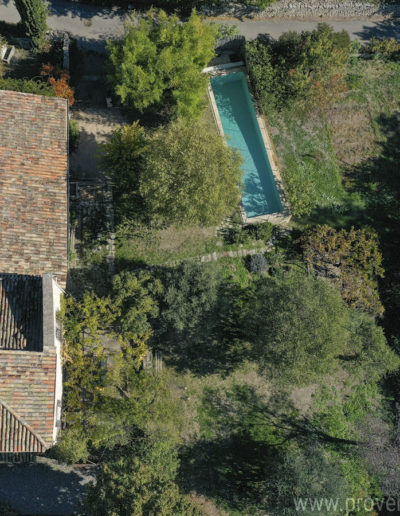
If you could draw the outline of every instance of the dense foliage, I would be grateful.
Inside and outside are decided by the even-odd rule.
[[[294,382],[309,383],[323,374],[334,370],[337,357],[344,354],[349,337],[346,327],[347,317],[346,309],[338,292],[327,283],[309,278],[289,277],[283,281],[266,280],[259,283],[252,303],[252,309],[249,315],[248,335],[254,341],[256,352],[263,364],[268,370],[269,375],[277,374],[281,378]]]
[[[142,128],[136,120],[131,126],[127,125],[119,127],[113,132],[108,142],[105,143],[102,148],[102,165],[113,181],[114,191],[119,195],[128,191],[130,195],[138,191],[139,183],[139,171],[142,164],[142,160],[146,149],[146,136],[143,126]]]
[[[53,88],[49,85],[45,83],[40,81],[20,79],[16,79],[7,77],[0,77],[0,89],[8,90],[17,91],[25,93],[30,93],[47,96],[55,96]]]
[[[44,45],[47,28],[47,6],[43,0],[15,0],[16,7],[21,18],[21,22],[24,27],[26,36],[30,37],[34,45],[37,49],[41,49]]]
[[[313,219],[302,220],[287,232],[266,224],[243,227],[236,221],[216,235],[211,251],[268,242],[274,249],[245,258],[229,256],[207,264],[181,260],[197,256],[181,254],[173,262],[143,253],[143,260],[119,260],[106,298],[89,293],[77,300],[67,299],[64,305],[66,424],[58,449],[59,457],[71,461],[90,459],[98,464],[97,484],[89,488],[86,503],[87,514],[131,514],[198,515],[194,500],[200,496],[211,513],[296,515],[298,498],[333,498],[343,508],[344,499],[398,495],[399,440],[394,428],[389,386],[398,398],[398,322],[399,160],[398,121],[395,116],[382,136],[382,157],[364,161],[349,172],[346,186],[366,194],[353,212],[334,211],[342,193],[332,134],[326,116],[337,107],[338,92],[361,81],[349,59],[349,38],[321,25],[313,32],[285,35],[277,42],[257,40],[248,47],[250,66],[258,96],[275,121],[290,118],[292,123],[274,133],[281,145],[290,133],[291,158],[284,162],[298,182],[289,189],[298,219],[318,205]],[[136,230],[138,247],[148,238],[167,248],[183,225],[188,239],[196,224],[218,223],[238,202],[241,162],[199,123],[180,118],[152,132],[136,123],[117,130],[103,149],[103,165],[115,187],[115,205],[124,207],[126,232],[120,232],[121,239]],[[149,43],[151,66],[155,66],[154,48],[149,42],[158,29],[152,26],[157,17],[168,41],[173,32],[180,45],[182,30],[176,28],[174,19],[152,11],[143,23],[137,48],[140,54]],[[375,44],[374,75],[388,67],[396,75],[396,46]],[[182,106],[153,70],[158,101],[170,103],[176,113]],[[347,93],[346,108],[351,110],[361,94],[359,90]],[[359,507],[351,516],[372,516],[373,511]],[[145,77],[143,102],[151,102]],[[308,507],[303,514],[327,514]],[[334,214],[332,226],[321,224]],[[344,82],[346,67],[354,72]],[[298,145],[305,132],[307,144]],[[162,228],[155,238],[153,228]]]
[[[364,50],[367,53],[372,55],[375,59],[394,60],[398,60],[400,57],[400,44],[398,40],[394,38],[371,38],[371,40],[365,45]]]
[[[141,111],[150,106],[157,105],[168,106],[179,115],[198,116],[204,106],[204,95],[207,79],[201,72],[214,55],[214,46],[217,30],[213,25],[203,24],[201,19],[194,10],[187,22],[181,23],[176,15],[169,16],[163,11],[150,10],[144,17],[140,17],[138,23],[127,24],[124,38],[117,41],[110,41],[108,45],[111,67],[109,78],[122,102]]]
[[[115,192],[118,212],[122,218],[144,217],[159,223],[193,224],[208,225],[219,222],[234,211],[239,202],[242,171],[240,167],[241,161],[239,154],[225,145],[221,137],[210,133],[203,122],[179,119],[152,132],[146,131],[136,123],[117,129],[102,149],[102,165],[115,186]]]
[[[239,202],[242,171],[240,167],[241,159],[238,152],[226,146],[221,138],[209,132],[204,124],[178,120],[166,128],[162,128],[153,133],[149,140],[149,150],[140,184],[140,192],[151,214],[163,221],[176,223],[209,225],[220,222],[223,218],[233,212]]]
[[[346,32],[334,33],[331,26],[321,23],[314,31],[290,32],[282,34],[277,41],[261,38],[255,40],[247,45],[247,57],[250,74],[258,96],[263,106],[273,106],[280,108],[295,101],[303,104],[314,102],[321,104],[331,102],[339,93],[345,89],[344,68],[349,56],[350,39]]]
[[[382,257],[379,247],[377,234],[370,228],[343,230],[336,231],[327,225],[317,227],[307,233],[303,240],[305,261],[309,267],[319,275],[329,277],[339,285],[344,299],[351,305],[368,311],[374,314],[382,314],[383,307],[380,301],[377,286],[377,279],[383,277],[384,273],[382,266]]]

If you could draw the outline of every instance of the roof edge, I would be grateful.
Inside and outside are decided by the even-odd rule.
[[[26,421],[21,417],[5,402],[1,399],[0,400],[0,405],[1,405],[15,417],[20,423],[26,427],[28,431],[32,433],[35,437],[38,440],[45,450],[49,447],[48,446],[44,440]]]

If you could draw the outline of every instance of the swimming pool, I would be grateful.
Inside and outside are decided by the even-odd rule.
[[[224,133],[227,138],[228,145],[239,150],[244,160],[242,166],[243,172],[243,186],[242,203],[248,218],[275,213],[283,211],[281,202],[257,119],[244,72],[235,72],[225,75],[221,75],[211,78],[211,85],[220,117]]]

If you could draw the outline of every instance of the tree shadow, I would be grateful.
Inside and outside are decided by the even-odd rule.
[[[0,469],[0,500],[9,502],[16,509],[25,514],[33,514],[70,515],[78,513],[86,490],[86,485],[89,479],[88,473],[75,470],[71,467],[67,467],[55,465],[51,460],[47,463],[19,465],[15,464],[11,465],[1,464]]]
[[[195,443],[185,446],[181,451],[181,462],[180,481],[183,489],[214,498],[229,508],[237,510],[266,510],[267,499],[269,504],[268,511],[274,503],[274,489],[282,484],[281,480],[291,471],[287,466],[288,452],[297,448],[289,445],[293,441],[302,451],[312,446],[321,447],[327,443],[336,448],[354,446],[355,442],[335,438],[323,432],[304,417],[300,417],[285,393],[280,392],[268,399],[260,395],[252,385],[241,385],[233,388],[230,392],[214,391],[210,389],[203,400],[202,411],[202,430],[207,435]],[[290,485],[290,479],[286,478],[285,483]],[[210,419],[204,414],[208,410]]]
[[[354,34],[363,42],[367,42],[373,38],[391,38],[400,39],[400,26],[398,22],[398,18],[394,17],[392,18],[388,18],[376,23],[372,26],[364,26],[362,30]],[[386,7],[390,10],[390,5]],[[378,12],[379,15],[379,9]]]
[[[230,438],[210,440],[199,440],[193,445],[182,450],[180,476],[182,489],[188,492],[194,491],[199,494],[215,499],[222,504],[236,510],[249,509],[249,505],[255,508],[259,508],[268,492],[268,480],[271,473],[282,460],[278,450],[262,442],[256,442],[247,436],[236,436]]]
[[[155,335],[157,348],[163,351],[163,357],[166,363],[181,372],[189,372],[201,376],[216,373],[223,375],[228,375],[246,359],[251,359],[251,349],[247,342],[239,321],[243,316],[241,303],[235,302],[248,297],[249,292],[234,284],[220,284],[216,301],[212,307],[203,313],[201,318],[189,329],[178,331],[162,319],[162,307],[161,311],[161,326],[156,327]],[[169,269],[165,267],[159,267],[155,272],[161,279]]]
[[[129,2],[126,2],[126,6],[124,6],[124,1],[116,2],[121,4],[121,7],[116,7],[114,2],[105,2],[97,1],[93,3],[89,1],[85,2],[73,2],[61,0],[49,0],[48,5],[49,16],[67,16],[71,18],[76,18],[89,20],[95,16],[106,20],[110,20],[114,18],[118,18],[125,13],[125,8]]]
[[[386,272],[384,277],[380,282],[380,293],[385,308],[384,325],[389,335],[393,334],[400,335],[400,322],[398,315],[400,308],[400,269],[398,257],[400,245],[400,126],[398,114],[389,116],[381,114],[376,121],[384,140],[380,144],[380,152],[378,156],[370,159],[348,171],[351,189],[361,195],[365,203],[365,212],[362,220],[372,226],[378,233],[383,254],[383,264]]]

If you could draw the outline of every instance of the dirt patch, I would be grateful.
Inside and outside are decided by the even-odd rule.
[[[122,110],[118,108],[100,108],[96,107],[89,108],[74,110],[72,118],[77,121],[80,133],[79,141],[77,150],[70,157],[70,164],[71,176],[75,179],[97,179],[102,177],[99,165],[99,156],[98,154],[99,144],[104,143],[107,139],[118,126],[128,122],[127,118]]]
[[[197,503],[200,508],[202,512],[205,516],[229,516],[230,513],[216,507],[214,503],[203,495],[198,495],[194,493],[191,493],[191,497],[195,503]]]
[[[340,165],[346,167],[354,165],[361,162],[370,156],[374,149],[376,140],[369,111],[367,106],[362,106],[353,103],[349,104],[338,104],[331,107],[326,113],[328,125],[331,133],[332,143],[336,157]]]

